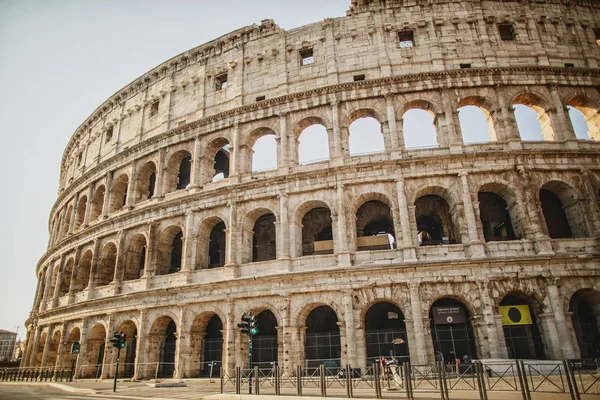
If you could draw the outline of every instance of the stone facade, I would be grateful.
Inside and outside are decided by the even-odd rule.
[[[271,357],[287,370],[306,362],[311,313],[324,306],[336,313],[339,362],[365,368],[370,359],[371,308],[383,303],[395,310],[386,318],[399,318],[412,362],[431,362],[440,351],[431,314],[435,301],[451,299],[464,307],[474,358],[506,358],[511,356],[499,308],[510,297],[530,306],[544,357],[557,359],[589,356],[594,350],[583,350],[579,306],[591,307],[593,317],[600,313],[600,143],[599,47],[600,7],[592,1],[487,1],[353,0],[347,15],[284,32],[271,19],[233,32],[164,62],[112,96],[81,125],[68,144],[62,159],[59,196],[49,218],[49,248],[37,265],[38,288],[30,318],[22,366],[69,366],[71,343],[79,340],[78,376],[110,376],[114,354],[108,341],[115,329],[128,333],[128,358],[138,379],[159,373],[183,378],[200,374],[210,338],[221,344],[222,367],[230,369],[247,361],[247,343],[237,327],[242,312],[272,312],[276,356]],[[436,148],[410,149],[405,144],[403,113],[416,108],[430,112],[438,135]],[[386,151],[377,154],[350,155],[351,122],[368,116],[380,122]],[[315,124],[325,126],[329,142],[329,160],[305,165],[299,163],[298,140],[304,129]],[[490,142],[464,144],[457,109],[467,105],[479,107],[489,119]],[[523,142],[512,109],[516,103],[532,107],[538,114],[544,142]],[[252,172],[252,148],[258,139],[271,133],[277,140],[277,169]],[[591,140],[577,140],[567,112],[568,105],[585,114]],[[436,230],[422,227],[425,221],[437,221]],[[212,180],[220,172],[226,179]]]

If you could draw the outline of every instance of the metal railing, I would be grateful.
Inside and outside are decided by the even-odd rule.
[[[46,367],[44,368],[4,368],[0,369],[0,382],[8,382],[12,381],[19,382],[68,382],[73,380],[73,370],[69,368],[63,368],[59,369]]]

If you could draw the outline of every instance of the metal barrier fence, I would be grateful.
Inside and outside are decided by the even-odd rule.
[[[71,369],[39,368],[4,368],[0,370],[0,382],[8,382],[12,381],[19,382],[54,382],[73,381],[73,370]]]
[[[349,365],[331,368],[323,364],[316,368],[308,368],[298,365],[294,371],[286,372],[279,366],[268,370],[256,368],[248,370],[239,367],[230,372],[220,369],[221,393],[241,393],[285,395],[303,395],[361,397],[390,398],[403,398],[414,399],[417,393],[421,396],[427,394],[446,400],[452,397],[460,397],[461,391],[475,391],[481,400],[488,400],[488,393],[501,392],[516,392],[525,400],[531,400],[531,393],[546,393],[565,394],[573,399],[580,400],[580,394],[600,394],[600,372],[597,363],[584,363],[576,361],[546,361],[512,360],[487,362],[477,361],[468,364],[456,365],[446,365],[442,362],[418,365],[407,362],[397,365],[382,367],[376,362],[364,370],[353,368]]]

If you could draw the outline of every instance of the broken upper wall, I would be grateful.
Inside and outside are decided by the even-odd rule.
[[[259,25],[245,27],[177,56],[155,68],[124,88],[99,107],[89,119],[81,125],[65,150],[61,171],[61,190],[104,161],[150,138],[197,120],[224,112],[239,114],[258,102],[343,83],[354,84],[355,77],[363,76],[368,80],[465,68],[494,68],[530,66],[597,68],[599,55],[594,28],[600,28],[600,6],[586,2],[567,3],[556,1],[536,2],[510,1],[357,1],[353,2],[347,17],[329,19],[287,31],[278,28],[272,20],[265,20]],[[303,65],[302,58],[311,53],[315,62]],[[505,24],[511,37],[507,40],[499,30]],[[402,35],[411,39],[410,45],[400,43]]]

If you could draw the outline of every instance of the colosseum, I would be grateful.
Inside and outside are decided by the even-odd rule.
[[[285,31],[270,20],[244,27],[178,55],[142,75],[101,104],[71,137],[62,157],[58,198],[49,217],[50,244],[36,267],[38,286],[28,325],[23,367],[71,366],[71,345],[80,342],[76,377],[110,378],[114,373],[115,352],[109,341],[114,330],[127,333],[127,342],[120,376],[137,378],[205,376],[212,361],[229,371],[248,362],[248,341],[237,326],[243,313],[252,312],[258,320],[251,361],[260,368],[349,364],[362,369],[382,355],[421,363],[467,357],[475,359],[563,359],[600,357],[600,113],[600,5],[592,0],[558,1],[351,0],[346,15]],[[518,119],[518,111],[533,113],[534,137]],[[477,117],[485,124],[476,140],[465,134]],[[573,115],[580,115],[588,137],[577,135]]]

